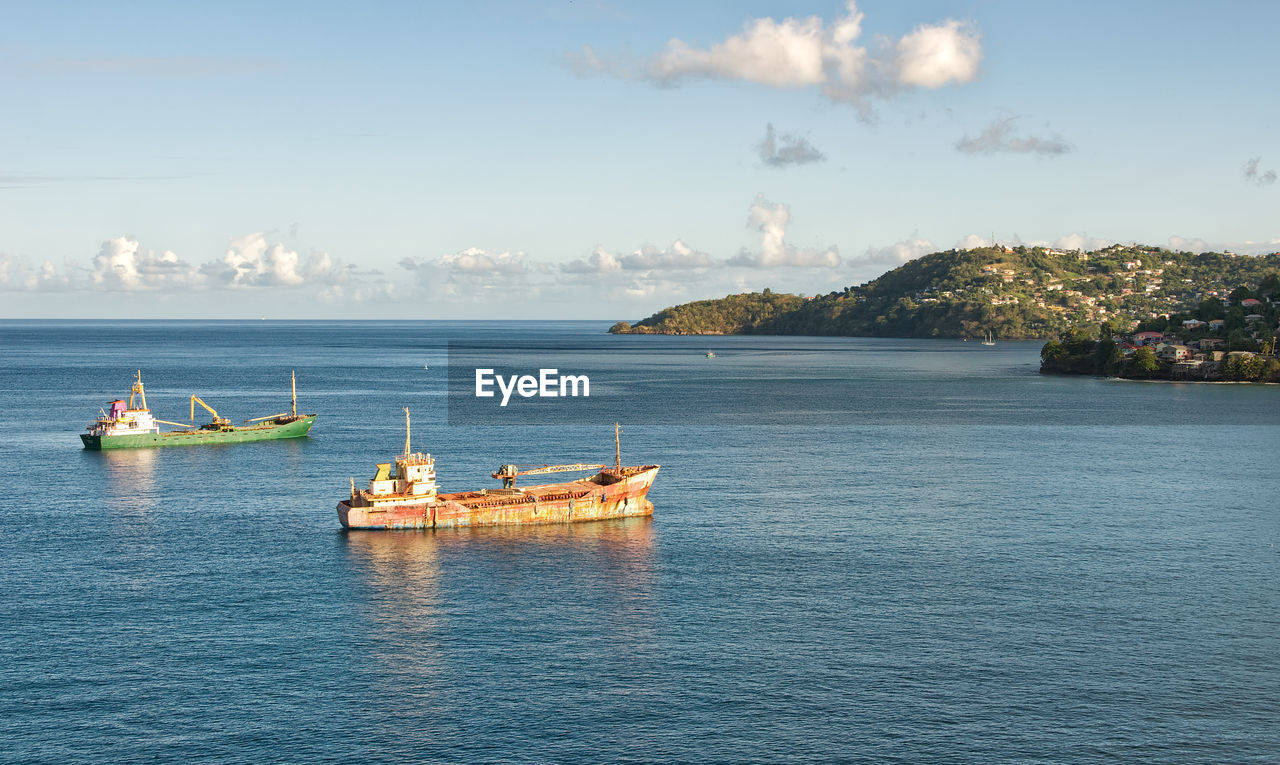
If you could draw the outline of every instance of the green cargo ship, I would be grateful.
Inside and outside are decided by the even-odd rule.
[[[186,445],[228,444],[303,437],[307,435],[315,419],[315,414],[298,414],[296,400],[296,378],[292,378],[292,411],[248,420],[244,426],[234,426],[196,395],[191,396],[191,425],[155,419],[147,408],[140,370],[131,389],[129,399],[109,402],[109,411],[102,411],[98,419],[89,425],[87,433],[79,434],[86,450],[99,450]],[[194,410],[197,402],[212,414],[212,422],[199,426],[194,426]],[[161,433],[160,424],[176,426],[181,429]]]

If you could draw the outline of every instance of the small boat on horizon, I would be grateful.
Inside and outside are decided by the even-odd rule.
[[[191,395],[191,423],[171,422],[155,418],[147,407],[144,388],[139,369],[127,402],[122,399],[109,402],[109,411],[100,410],[99,416],[80,436],[86,450],[99,450],[186,445],[221,444],[295,438],[307,436],[317,414],[297,414],[296,375],[291,373],[292,411],[246,420],[244,426],[236,426],[197,396]],[[211,423],[195,426],[194,414],[197,403],[211,413]],[[161,433],[160,424],[175,426],[181,429]]]
[[[996,344],[992,334],[989,330],[985,335],[983,340],[981,341],[982,345],[989,346],[993,346]]]

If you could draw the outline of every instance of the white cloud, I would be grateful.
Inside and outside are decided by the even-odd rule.
[[[765,135],[757,149],[762,162],[772,167],[783,168],[790,166],[824,161],[826,158],[824,154],[813,146],[806,138],[790,134],[776,135],[772,123],[766,125]]]
[[[122,236],[105,241],[94,259],[90,279],[94,286],[102,289],[120,291],[146,290],[172,286],[189,286],[199,281],[199,276],[193,266],[179,259],[174,252],[166,250],[158,254],[153,251],[142,248],[138,240],[132,237]]]
[[[1280,238],[1274,238],[1264,241],[1219,242],[1208,241],[1199,237],[1187,238],[1175,235],[1168,238],[1168,249],[1195,253],[1210,252],[1227,252],[1252,255],[1268,254],[1280,252]]]
[[[73,271],[70,264],[61,272],[50,260],[34,267],[26,260],[6,255],[0,254],[0,291],[59,291],[71,288],[72,278],[68,275]]]
[[[1052,242],[1053,247],[1060,250],[1076,250],[1082,252],[1095,251],[1116,244],[1115,240],[1090,236],[1085,234],[1077,233],[1073,233],[1060,237]]]
[[[1019,136],[1014,134],[1018,117],[1009,117],[995,120],[975,137],[963,136],[955,145],[956,150],[970,154],[1018,153],[1030,153],[1042,156],[1057,156],[1072,152],[1075,148],[1056,133],[1047,138],[1027,135]]]
[[[714,78],[745,81],[777,88],[818,87],[831,100],[853,104],[866,111],[869,96],[885,97],[910,88],[932,89],[976,79],[982,55],[980,34],[974,25],[950,19],[934,25],[922,25],[898,41],[881,40],[876,53],[854,43],[861,36],[863,15],[852,0],[845,5],[845,13],[829,23],[816,16],[778,20],[768,16],[747,21],[741,32],[704,48],[673,37],[664,49],[639,67],[602,57],[588,46],[569,62],[578,71],[603,73],[671,86],[689,78]]]
[[[146,248],[135,237],[121,236],[104,241],[88,265],[68,258],[61,270],[48,261],[34,269],[23,260],[0,255],[0,289],[77,291],[92,290],[129,293],[179,288],[186,291],[226,289],[332,287],[342,285],[353,295],[375,295],[387,281],[377,272],[361,272],[350,266],[343,266],[325,253],[314,252],[304,257],[278,243],[269,245],[263,234],[257,233],[232,240],[222,259],[195,266],[169,250],[156,251]]]
[[[688,294],[688,282],[683,280],[668,279],[654,274],[642,274],[624,285],[618,294],[620,298],[630,300],[650,300],[660,296],[665,300],[672,303],[681,301],[682,296]]]
[[[956,20],[950,20],[935,26],[922,25],[897,43],[897,80],[905,85],[934,89],[953,83],[966,83],[976,78],[982,55],[981,45],[977,31],[970,26]]]
[[[709,292],[725,294],[739,281],[759,290],[760,269],[791,267],[787,274],[770,274],[768,286],[776,287],[829,282],[842,261],[835,246],[820,251],[793,247],[785,241],[791,215],[786,205],[775,204],[758,195],[750,208],[748,225],[760,233],[759,251],[744,251],[730,260],[717,259],[678,238],[665,248],[647,244],[625,253],[597,245],[585,256],[563,262],[535,259],[520,251],[496,253],[473,247],[449,255],[402,259],[398,265],[414,274],[406,289],[444,304],[449,302],[513,310],[513,306],[550,299],[574,306],[607,302],[640,301],[648,307],[657,298],[673,301],[703,297]]]
[[[400,267],[413,272],[415,281],[403,285],[401,290],[435,301],[452,301],[475,305],[502,301],[505,307],[538,299],[546,282],[544,277],[555,270],[550,264],[534,261],[521,251],[492,252],[478,247],[470,247],[456,252],[435,257],[404,258],[399,263]]]
[[[672,39],[665,50],[649,61],[648,74],[654,81],[671,82],[689,76],[721,77],[727,79],[739,79],[777,87],[797,87],[821,84],[826,80],[823,51],[826,44],[822,20],[815,16],[804,19],[788,18],[779,23],[771,18],[761,18],[748,22],[742,34],[733,36],[706,49],[697,48],[677,39]]]
[[[1077,250],[1085,252],[1101,249],[1116,243],[1114,239],[1095,237],[1083,233],[1073,232],[1053,240],[1041,239],[1024,240],[1016,234],[1009,238],[995,240],[997,244],[1013,247],[1021,246],[1054,248],[1061,250]],[[962,250],[989,247],[993,244],[991,237],[977,234],[968,234],[956,243],[955,248]]]
[[[354,303],[366,303],[376,301],[386,301],[395,299],[399,294],[396,285],[388,281],[369,282],[346,285],[336,284],[325,287],[318,293],[317,298],[322,302],[333,304]]]
[[[863,256],[851,263],[883,264],[891,269],[922,256],[937,251],[936,245],[928,239],[913,237],[882,247],[869,246]]]
[[[1175,235],[1168,238],[1168,244],[1170,249],[1177,251],[1183,251],[1197,253],[1209,251],[1216,248],[1211,247],[1208,242],[1201,238],[1193,238],[1189,239]]]
[[[585,259],[577,259],[561,265],[561,271],[568,273],[582,274],[595,273],[611,273],[621,271],[623,267],[618,257],[606,250],[601,246],[597,246],[589,257]]]
[[[489,273],[497,272],[506,273],[521,273],[527,271],[529,266],[524,251],[493,253],[475,247],[471,247],[452,254],[443,255],[434,260],[434,264],[443,268],[460,272]]]
[[[297,251],[286,249],[282,243],[268,244],[265,233],[257,232],[230,241],[228,249],[221,260],[207,262],[200,267],[200,272],[210,279],[214,285],[235,288],[266,287],[295,287],[308,284],[331,285],[342,281],[346,276],[342,268],[325,252],[312,252],[304,260]]]
[[[968,234],[960,239],[954,247],[959,250],[967,250],[989,246],[993,243],[989,238],[982,237],[976,234]]]
[[[775,204],[767,200],[762,194],[758,194],[749,211],[748,226],[758,229],[761,236],[759,252],[751,252],[745,249],[728,261],[728,265],[761,268],[792,267],[807,267],[834,268],[840,266],[841,260],[837,249],[834,245],[823,251],[794,248],[785,242],[786,231],[790,223],[790,211],[788,206],[782,203]]]
[[[667,250],[660,250],[648,244],[621,259],[622,267],[629,270],[658,269],[695,269],[717,265],[707,253],[693,249],[681,240],[677,238]]]
[[[1252,255],[1280,252],[1280,237],[1263,240],[1248,240],[1232,242],[1212,241],[1201,238],[1175,235],[1168,237],[1165,247],[1170,250],[1197,253],[1210,251]],[[1119,243],[1116,239],[1074,232],[1052,240],[1042,239],[1024,240],[1015,234],[1012,238],[999,239],[997,243],[1009,246],[1048,247],[1066,251],[1094,252]],[[956,249],[969,249],[992,246],[990,237],[970,233],[955,244]],[[1152,244],[1148,242],[1137,241],[1137,245]]]
[[[707,253],[693,249],[681,240],[676,239],[669,248],[664,250],[648,244],[626,255],[618,255],[610,252],[601,246],[597,246],[588,258],[574,260],[560,266],[560,270],[565,273],[609,273],[621,271],[672,270],[683,270],[713,267],[719,265]]]

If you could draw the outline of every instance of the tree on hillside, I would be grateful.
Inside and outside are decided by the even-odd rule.
[[[1146,373],[1151,373],[1159,370],[1159,364],[1155,352],[1149,347],[1144,346],[1135,349],[1132,359],[1134,366],[1139,370]]]
[[[1094,353],[1096,367],[1104,374],[1115,374],[1124,358],[1123,353],[1114,341],[1109,338],[1098,341]]]
[[[1196,311],[1195,317],[1206,322],[1216,318],[1223,318],[1225,307],[1223,301],[1216,297],[1210,297],[1201,301]]]
[[[1041,348],[1041,358],[1058,360],[1066,357],[1067,351],[1063,344],[1057,340],[1050,340]]]
[[[1258,292],[1261,296],[1280,297],[1280,275],[1276,272],[1272,271],[1265,276],[1260,282]]]

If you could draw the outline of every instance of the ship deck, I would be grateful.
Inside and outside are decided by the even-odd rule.
[[[466,507],[478,509],[513,505],[531,502],[537,503],[573,500],[598,492],[602,488],[658,467],[657,465],[625,466],[619,470],[607,469],[587,478],[566,482],[536,485],[511,489],[490,489],[437,494],[437,500],[456,502]]]

